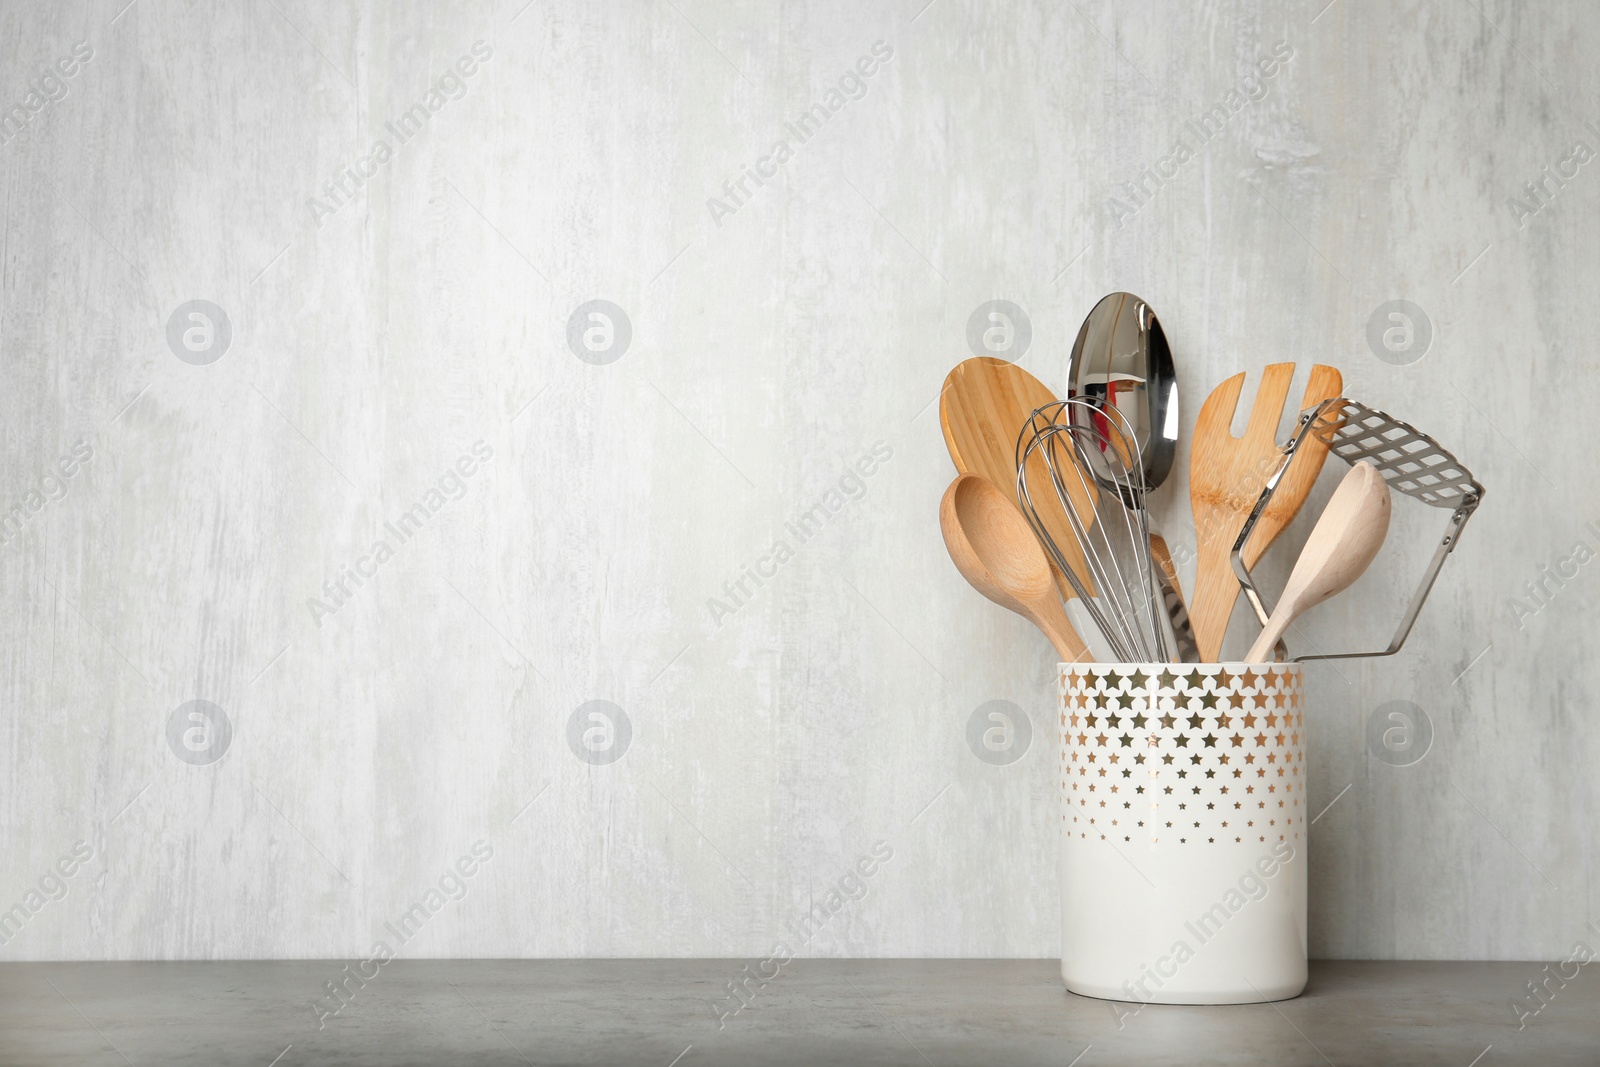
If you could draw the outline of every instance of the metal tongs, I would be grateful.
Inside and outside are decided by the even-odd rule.
[[[1460,461],[1428,435],[1386,413],[1345,397],[1334,397],[1302,413],[1291,439],[1282,447],[1282,459],[1265,484],[1231,551],[1232,568],[1261,623],[1265,627],[1273,608],[1263,598],[1242,558],[1244,547],[1301,444],[1312,434],[1329,446],[1330,451],[1352,465],[1364,461],[1373,465],[1391,488],[1433,507],[1452,509],[1446,531],[1388,647],[1382,650],[1298,656],[1297,662],[1393,655],[1402,647],[1448,555],[1454,550],[1465,525],[1482,500],[1485,490]]]

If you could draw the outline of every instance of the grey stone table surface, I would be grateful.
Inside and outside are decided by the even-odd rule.
[[[253,1064],[276,1067],[310,1064],[632,1064],[689,1067],[705,1064],[1043,1064],[1095,1067],[1107,1064],[1437,1065],[1489,1067],[1504,1063],[1600,1064],[1600,976],[1587,967],[1566,980],[1540,963],[1315,962],[1306,995],[1292,1001],[1226,1007],[1118,1006],[1065,993],[1053,960],[797,960],[785,964],[735,1012],[727,983],[760,965],[728,960],[396,961],[364,968],[371,980],[347,979],[346,961],[19,963],[0,965],[0,1064]],[[335,1002],[326,983],[343,979],[346,994]],[[1528,983],[1542,984],[1543,999],[1532,1000]]]

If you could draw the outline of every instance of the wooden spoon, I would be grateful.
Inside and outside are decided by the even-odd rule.
[[[1247,654],[1245,662],[1265,662],[1286,628],[1307,610],[1349,587],[1363,574],[1386,538],[1391,509],[1389,485],[1371,464],[1362,461],[1353,466],[1341,482],[1312,531],[1292,571],[1284,593],[1268,623]]]
[[[973,357],[957,365],[944,380],[940,400],[941,427],[950,456],[960,474],[978,474],[992,483],[1022,516],[1016,501],[1016,445],[1020,432],[1034,409],[1058,401],[1048,386],[1017,365],[991,357]],[[1040,517],[1048,534],[1087,590],[1094,592],[1078,541],[1064,511],[1056,505],[1049,474],[1037,452],[1028,465],[1028,482],[1033,499],[1040,502]],[[1092,481],[1063,477],[1080,519],[1088,527],[1094,523],[1094,503],[1088,488]],[[1078,595],[1069,581],[1048,561],[1062,598],[1070,599]]]
[[[949,554],[966,580],[988,599],[1032,621],[1047,637],[1062,660],[1069,662],[1089,662],[1087,649],[1068,620],[1056,592],[1047,556],[1020,510],[984,477],[963,473],[952,482],[940,502],[940,525]]]
[[[1190,490],[1197,545],[1197,572],[1188,606],[1202,661],[1216,661],[1240,588],[1230,561],[1232,547],[1269,476],[1282,456],[1276,434],[1295,368],[1293,362],[1266,366],[1245,435],[1235,438],[1230,430],[1246,374],[1239,373],[1214,389],[1201,408],[1193,431],[1190,465]],[[1313,434],[1303,442],[1244,550],[1244,563],[1252,568],[1269,545],[1293,519],[1314,485],[1327,453],[1327,445]],[[1340,393],[1343,375],[1332,366],[1314,365],[1300,406],[1302,411]]]

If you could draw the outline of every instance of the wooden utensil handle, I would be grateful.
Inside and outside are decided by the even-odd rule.
[[[1060,603],[1052,598],[1049,606],[1042,606],[1038,612],[1037,624],[1064,662],[1079,663],[1093,662],[1094,658],[1071,623]]]

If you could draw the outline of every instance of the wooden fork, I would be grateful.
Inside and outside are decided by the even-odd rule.
[[[1282,457],[1276,434],[1296,365],[1280,363],[1266,366],[1244,436],[1234,437],[1231,427],[1246,375],[1241,372],[1216,387],[1201,407],[1194,429],[1190,463],[1190,493],[1196,531],[1197,575],[1188,608],[1203,663],[1217,660],[1240,588],[1230,561],[1232,547],[1268,478]],[[1329,449],[1313,434],[1302,443],[1244,549],[1244,561],[1252,568],[1269,545],[1293,519],[1314,485]],[[1343,375],[1334,367],[1314,364],[1301,403],[1301,411],[1341,393]]]

